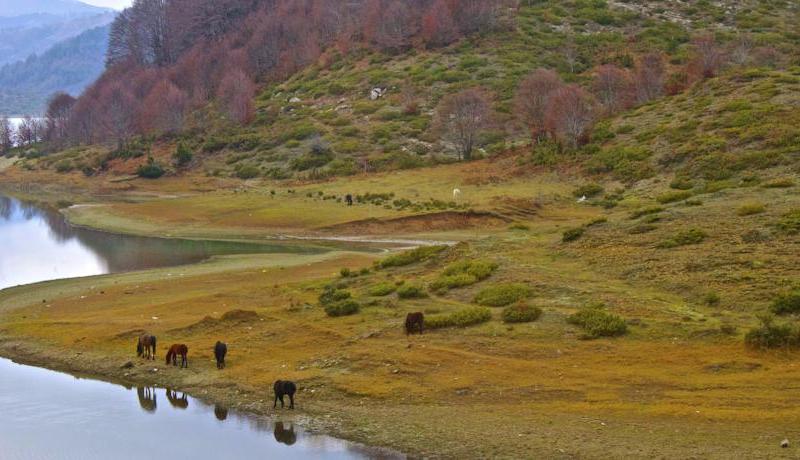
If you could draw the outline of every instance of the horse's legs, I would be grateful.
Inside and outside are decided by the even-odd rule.
[[[284,396],[282,393],[280,396],[281,407],[284,408],[285,406],[284,400]]]
[[[294,408],[294,401],[293,394],[291,393],[289,394],[290,402],[290,406],[289,408],[293,410]]]
[[[273,408],[276,408],[277,406],[278,399],[278,395],[276,394],[275,393],[274,402]]]

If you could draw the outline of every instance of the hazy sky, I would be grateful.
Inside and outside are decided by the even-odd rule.
[[[118,9],[122,9],[128,6],[132,3],[132,0],[81,0],[85,3],[93,5],[113,8]]]

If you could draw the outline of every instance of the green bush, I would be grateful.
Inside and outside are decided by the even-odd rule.
[[[140,177],[150,179],[157,179],[161,177],[166,173],[163,167],[150,156],[146,164],[140,165],[137,170],[137,175]]]
[[[707,234],[701,230],[697,229],[687,229],[689,230],[682,231],[678,233],[673,237],[663,241],[656,246],[661,249],[666,249],[689,245],[699,244],[705,240],[707,236]]]
[[[503,309],[502,316],[503,321],[507,323],[522,323],[535,321],[541,316],[542,312],[541,308],[529,305],[523,302],[519,302]]]
[[[405,266],[420,262],[431,258],[448,248],[443,245],[441,246],[424,246],[396,254],[380,261],[376,264],[381,268],[396,267]]]
[[[469,286],[478,282],[478,279],[474,276],[467,273],[457,273],[459,274],[447,275],[443,275],[429,285],[432,291],[440,293],[449,290]]]
[[[523,284],[517,283],[505,283],[492,286],[484,289],[478,293],[474,299],[475,303],[485,306],[498,307],[506,306],[518,301],[523,300],[531,296],[532,292],[531,288]]]
[[[345,267],[340,270],[340,276],[343,278],[347,278],[353,276],[355,276],[355,273],[350,270],[351,269]]]
[[[610,337],[624,335],[627,331],[627,325],[624,319],[616,315],[606,312],[601,306],[587,306],[567,318],[568,323],[576,325],[585,330],[585,338]]]
[[[585,227],[577,227],[571,229],[565,230],[562,235],[562,242],[569,242],[576,241],[584,235],[585,231]]]
[[[323,291],[319,297],[319,303],[324,306],[342,301],[351,299],[352,295],[349,291],[342,289],[337,289],[331,286],[327,286]]]
[[[800,312],[800,288],[795,290],[781,294],[773,301],[771,308],[772,312],[776,314],[791,314]]]
[[[793,235],[800,233],[800,209],[789,212],[786,214],[774,225],[776,229],[782,233]]]
[[[416,285],[402,285],[397,291],[398,297],[402,299],[411,299],[424,298],[428,296],[423,287]]]
[[[796,347],[800,341],[800,335],[796,329],[787,324],[775,324],[772,316],[766,315],[759,318],[761,322],[760,326],[749,331],[745,336],[745,344],[752,348],[760,349],[781,348]]]
[[[395,292],[397,288],[395,284],[390,282],[381,282],[371,287],[368,292],[369,296],[381,297],[389,295]]]
[[[491,312],[489,309],[480,307],[471,307],[450,314],[442,315],[433,315],[425,317],[425,327],[428,329],[436,329],[454,327],[462,328],[487,322],[491,320]]]
[[[680,190],[678,191],[673,191],[667,192],[657,196],[656,199],[659,203],[664,204],[671,203],[684,200],[689,198],[694,194],[690,191],[684,190]]]
[[[431,290],[438,292],[454,289],[471,285],[488,278],[498,267],[496,263],[488,261],[478,260],[465,260],[450,264],[446,267],[441,276],[430,285]]]
[[[179,143],[173,156],[176,166],[181,167],[187,165],[191,162],[193,158],[193,154],[189,149],[184,143]]]
[[[766,183],[761,186],[767,188],[788,188],[792,187],[796,184],[792,179],[788,178],[780,178]]]
[[[665,210],[663,207],[649,207],[633,211],[630,216],[630,219],[637,219],[643,216],[653,214],[659,213]]]
[[[604,189],[601,185],[593,183],[589,183],[591,184],[586,184],[579,187],[573,191],[573,196],[580,198],[581,197],[585,196],[589,198],[597,196],[604,192]]]
[[[237,178],[245,180],[250,179],[256,178],[260,175],[260,171],[258,167],[250,165],[242,165],[244,166],[237,167],[235,173]]]
[[[352,300],[345,300],[337,302],[329,304],[325,306],[325,311],[328,316],[333,317],[338,317],[352,315],[358,313],[360,309],[360,305],[356,302]]]

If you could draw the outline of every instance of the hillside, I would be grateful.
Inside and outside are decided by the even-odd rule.
[[[103,26],[86,31],[75,37],[61,42],[39,55],[33,55],[22,61],[0,67],[0,113],[11,114],[43,114],[46,108],[48,98],[55,93],[61,91],[77,96],[99,76],[105,68],[103,58],[107,49],[109,26]]]

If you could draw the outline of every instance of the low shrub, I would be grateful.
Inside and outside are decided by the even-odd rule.
[[[319,301],[320,305],[325,306],[342,301],[351,299],[352,295],[349,291],[342,289],[337,289],[328,285],[319,296]]]
[[[541,316],[542,312],[541,308],[529,305],[523,302],[519,302],[503,309],[502,316],[503,321],[507,323],[523,323],[536,321]]]
[[[413,299],[424,298],[428,296],[423,287],[416,285],[404,285],[397,289],[398,297],[402,299]]]
[[[441,276],[430,285],[431,290],[437,292],[441,292],[471,285],[488,278],[498,268],[498,264],[489,261],[479,260],[465,260],[451,264],[445,268]]]
[[[630,219],[637,219],[643,216],[653,214],[659,213],[665,210],[663,207],[649,207],[633,211],[630,215]]]
[[[181,167],[188,165],[193,159],[193,155],[190,149],[183,143],[179,143],[173,156],[176,166]]]
[[[624,335],[627,331],[627,325],[624,319],[616,315],[607,312],[600,306],[587,306],[567,318],[568,323],[576,325],[585,330],[585,338],[610,337]]]
[[[432,291],[440,293],[449,290],[469,286],[478,282],[478,279],[474,276],[467,273],[457,273],[459,274],[447,275],[443,275],[429,285]]]
[[[717,293],[713,292],[707,292],[703,297],[703,303],[709,306],[717,306],[719,305],[721,301],[720,297]]]
[[[775,223],[774,227],[780,232],[785,234],[794,235],[800,233],[800,209],[789,212],[784,215],[779,221]]]
[[[347,278],[355,275],[355,273],[350,270],[351,269],[345,267],[340,270],[340,276],[343,278]]]
[[[368,292],[369,296],[383,297],[391,294],[395,292],[397,288],[395,284],[390,282],[383,282],[375,285],[370,288]]]
[[[657,245],[657,248],[664,249],[668,249],[682,246],[698,244],[702,242],[707,238],[707,234],[703,231],[698,229],[689,229],[684,231],[679,232],[671,238],[663,241]]]
[[[255,166],[249,165],[243,165],[236,168],[235,174],[237,178],[245,180],[254,178],[259,177],[261,173],[259,168]]]
[[[761,186],[767,188],[788,188],[792,187],[796,184],[792,179],[788,178],[780,178],[766,183]]]
[[[165,171],[161,164],[157,162],[150,156],[146,164],[140,165],[137,170],[137,175],[142,178],[151,179],[157,179],[161,177],[165,174]]]
[[[747,216],[759,214],[765,212],[765,205],[761,203],[755,202],[750,202],[744,204],[737,209],[737,215],[742,216]]]
[[[434,315],[426,316],[425,321],[425,327],[428,329],[436,329],[454,327],[462,328],[487,322],[491,320],[492,315],[490,309],[479,307],[471,307],[450,314],[440,315]]]
[[[772,312],[776,314],[789,314],[800,313],[800,289],[796,289],[789,292],[783,293],[776,297],[771,306]]]
[[[510,231],[511,230],[515,230],[526,231],[530,230],[530,227],[528,225],[521,223],[514,223],[508,227]]]
[[[411,250],[402,252],[391,256],[378,262],[377,265],[381,268],[396,267],[405,266],[426,260],[438,254],[447,248],[447,246],[424,246]]]
[[[338,317],[352,315],[358,313],[360,309],[360,305],[356,301],[352,300],[345,300],[337,302],[329,304],[325,306],[325,311],[328,316],[333,317]]]
[[[684,190],[677,190],[664,193],[657,196],[656,199],[659,203],[664,204],[671,203],[684,200],[689,198],[694,194],[690,191]]]
[[[488,287],[479,292],[474,299],[474,302],[482,306],[499,307],[503,307],[527,298],[531,296],[532,292],[531,288],[523,284],[517,283],[505,283]]]
[[[585,231],[585,227],[578,227],[565,230],[562,235],[562,242],[567,243],[565,242],[570,242],[575,241],[579,239],[584,235]]]

